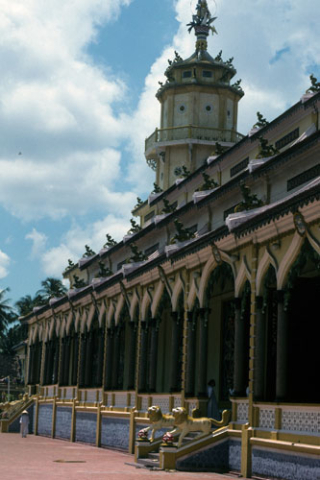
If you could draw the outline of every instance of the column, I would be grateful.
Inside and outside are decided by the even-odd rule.
[[[187,353],[186,358],[187,356],[186,379],[186,396],[193,396],[195,388],[195,362],[196,330],[196,317],[195,312],[188,312],[187,338]]]
[[[109,391],[112,387],[112,375],[113,357],[113,353],[114,333],[114,329],[109,328],[107,331],[107,344],[106,349],[107,347],[106,356],[106,360],[105,381],[105,389]]]
[[[97,387],[101,387],[102,383],[103,365],[104,353],[104,330],[100,328],[99,327],[98,334],[98,359],[97,368],[96,381],[96,385]]]
[[[150,324],[151,332],[151,342],[149,354],[149,359],[148,382],[148,391],[152,392],[156,392],[157,372],[158,348],[159,327],[160,319],[152,319]]]
[[[144,320],[141,324],[141,332],[140,343],[141,341],[140,350],[139,373],[138,388],[139,392],[146,392],[147,366],[147,362],[148,340],[148,326]]]
[[[87,334],[82,332],[81,336],[80,357],[79,381],[79,387],[84,387],[85,385],[85,375],[86,355]]]
[[[170,392],[178,392],[179,388],[180,380],[180,347],[180,340],[181,328],[180,315],[176,312],[171,312],[172,322],[172,326],[171,349],[171,354],[170,377]]]
[[[265,363],[265,359],[266,351],[265,353],[266,331],[266,316],[262,309],[263,307],[263,297],[258,296],[256,299],[256,341],[255,350],[254,373],[254,400],[263,400],[264,396]]]
[[[65,369],[66,345],[66,338],[62,338],[61,341],[61,348],[60,359],[59,378],[59,385],[63,386],[66,384],[64,383],[65,377]]]
[[[48,385],[49,385],[53,384],[53,380],[54,362],[54,344],[52,340],[50,340],[49,345],[49,357],[48,376],[48,380],[47,378]]]
[[[112,383],[112,389],[118,389],[119,387],[119,381],[118,377],[119,373],[119,367],[120,345],[120,341],[121,329],[118,325],[115,330],[114,340],[113,359]]]
[[[135,388],[135,381],[136,359],[136,354],[137,326],[136,322],[129,321],[129,325],[130,333],[129,356],[128,386],[128,390],[134,390]]]
[[[59,363],[60,353],[60,339],[58,338],[57,337],[54,341],[54,356],[53,375],[53,384],[57,384],[58,382]]]
[[[208,318],[210,309],[206,308],[200,308],[199,311],[200,333],[200,337],[198,370],[198,396],[207,397],[207,364],[208,332]]]
[[[70,373],[70,359],[71,343],[71,339],[69,335],[65,340],[65,357],[64,376],[64,385],[68,386],[69,385]]]
[[[241,299],[237,298],[235,301],[235,339],[234,362],[234,396],[244,396],[246,388],[245,383],[245,360],[246,356],[245,347],[245,319],[241,315]]]
[[[288,316],[286,311],[284,307],[284,291],[277,291],[278,307],[277,332],[277,349],[276,372],[276,397],[277,401],[282,401],[286,398],[287,394],[287,378],[288,370],[287,366],[288,350]]]
[[[32,385],[33,383],[33,373],[34,349],[34,345],[30,345],[29,348],[29,356],[28,375],[28,384]]]
[[[92,386],[92,354],[93,338],[93,334],[92,329],[87,335],[86,347],[86,351],[85,372],[85,386],[88,387]]]
[[[72,372],[72,385],[77,385],[78,381],[78,373],[79,353],[79,334],[75,332],[74,333],[72,338],[73,346],[73,351]]]

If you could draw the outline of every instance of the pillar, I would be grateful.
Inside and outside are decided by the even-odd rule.
[[[120,344],[121,328],[119,325],[115,330],[114,340],[113,359],[112,380],[112,389],[118,389],[119,385],[119,371],[120,349]]]
[[[135,387],[135,381],[136,359],[136,349],[137,331],[137,327],[136,322],[131,322],[130,320],[129,324],[130,332],[129,356],[129,360],[128,383],[128,390],[133,390]]]
[[[157,319],[152,319],[150,324],[151,332],[151,342],[149,354],[149,358],[148,381],[148,389],[151,393],[156,391],[157,373],[158,346],[159,329],[159,325],[160,321]]]
[[[87,336],[85,333],[81,334],[80,357],[79,380],[79,386],[84,388],[85,384],[85,374],[86,354],[86,350]]]
[[[65,369],[66,345],[66,338],[62,338],[61,343],[60,363],[59,374],[59,385],[65,385],[64,381],[65,379]]]
[[[199,311],[200,333],[199,343],[199,351],[198,374],[198,396],[207,397],[207,372],[208,338],[208,318],[210,310],[207,308],[201,308]]]
[[[110,327],[107,331],[107,344],[106,359],[105,380],[105,388],[109,391],[112,387],[112,377],[113,357],[113,353],[114,333],[114,329]]]
[[[286,311],[284,307],[284,291],[277,291],[278,307],[277,332],[277,349],[276,372],[276,397],[277,401],[281,401],[285,399],[287,395],[287,378],[288,370],[287,366],[288,352],[288,316]]]
[[[263,297],[258,296],[260,297],[256,297],[256,342],[255,349],[254,372],[254,400],[261,400],[264,398],[265,378],[265,358],[266,354],[265,350],[266,334],[266,315],[263,311]]]
[[[141,324],[141,331],[140,342],[141,342],[140,349],[140,360],[139,371],[138,388],[139,392],[145,392],[146,390],[147,367],[147,362],[148,340],[148,326],[144,320]]]
[[[79,352],[79,334],[75,332],[72,338],[73,348],[72,373],[72,379],[71,381],[72,385],[77,385],[78,381],[78,372]]]
[[[196,330],[196,320],[194,312],[188,312],[187,331],[187,349],[186,360],[187,364],[186,371],[186,396],[193,396],[195,388],[195,362]]]
[[[85,377],[84,382],[85,380],[85,386],[88,387],[92,386],[92,357],[93,349],[92,351],[93,343],[93,334],[92,329],[87,335],[86,347],[86,351],[85,358],[86,356],[85,367]]]
[[[104,330],[100,328],[99,327],[98,334],[98,359],[97,366],[96,381],[96,385],[97,387],[101,387],[102,383],[103,365],[104,353]]]
[[[180,316],[178,312],[172,312],[172,326],[171,349],[171,358],[170,381],[170,392],[177,392],[180,388],[180,373],[181,367],[180,359],[181,354],[180,347],[181,325]]]
[[[70,363],[71,343],[71,339],[69,335],[65,340],[65,362],[64,369],[64,385],[68,386],[69,384],[70,374],[69,376],[70,370]]]
[[[245,319],[241,315],[241,300],[242,299],[238,298],[234,300],[236,301],[235,310],[235,339],[234,362],[234,396],[244,396],[246,388],[245,381],[245,360],[246,356],[245,345]]]
[[[58,382],[59,363],[60,353],[60,339],[58,338],[56,338],[54,342],[54,356],[53,375],[53,384],[57,384]]]

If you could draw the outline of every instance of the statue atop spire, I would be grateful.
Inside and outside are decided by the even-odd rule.
[[[217,33],[216,29],[212,24],[217,17],[212,17],[207,4],[207,0],[198,0],[196,8],[196,15],[192,15],[192,22],[186,25],[191,28],[188,28],[189,34],[194,27],[196,35],[200,29],[203,32],[204,29],[211,30],[212,34]]]

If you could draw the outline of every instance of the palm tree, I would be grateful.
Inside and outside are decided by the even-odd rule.
[[[20,316],[25,316],[32,312],[34,307],[40,306],[45,304],[46,303],[43,298],[42,296],[37,293],[33,299],[30,294],[23,297],[18,301],[15,304],[16,307]]]
[[[14,314],[13,308],[9,304],[8,306],[9,299],[4,298],[9,290],[9,288],[5,288],[5,289],[0,290],[0,335],[3,335],[4,332],[9,324],[9,323],[13,322],[16,318]]]
[[[57,298],[61,297],[67,292],[67,288],[63,285],[62,281],[58,279],[50,277],[49,277],[42,281],[41,284],[43,288],[38,291],[36,295],[38,295],[42,297],[45,302],[49,302],[50,298],[57,297]]]

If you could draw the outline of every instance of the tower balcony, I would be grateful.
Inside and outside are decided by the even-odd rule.
[[[157,147],[183,144],[186,143],[201,143],[205,144],[214,142],[218,142],[222,145],[230,146],[245,137],[241,134],[232,130],[216,128],[202,127],[191,125],[184,125],[186,126],[181,126],[157,129],[145,140],[145,155],[148,160],[155,157]]]

